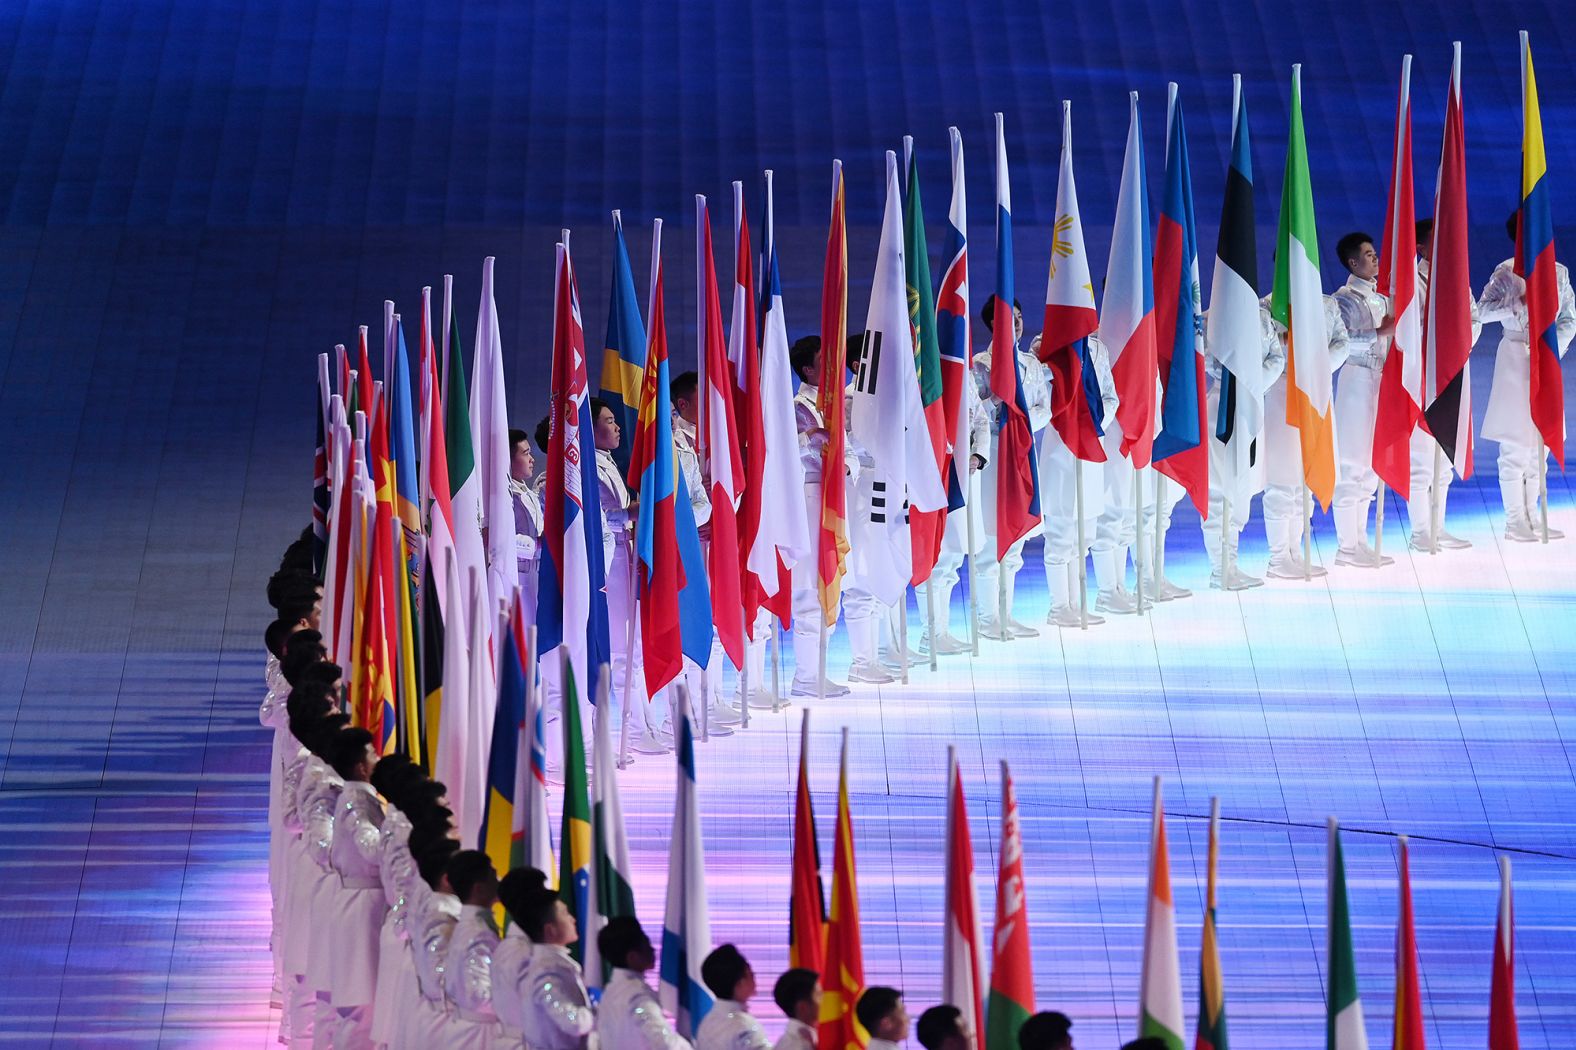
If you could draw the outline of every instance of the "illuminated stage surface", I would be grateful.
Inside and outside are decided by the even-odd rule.
[[[939,981],[944,749],[957,745],[966,780],[988,939],[997,833],[998,759],[1011,762],[1021,799],[1038,1005],[1070,1013],[1080,1047],[1113,1046],[1134,1034],[1146,873],[1150,775],[1164,776],[1187,1012],[1193,1022],[1208,799],[1218,793],[1224,815],[1219,914],[1229,1022],[1236,1046],[1318,1047],[1323,1037],[1325,816],[1343,819],[1359,978],[1374,1046],[1387,1039],[1390,1011],[1396,833],[1409,833],[1429,1045],[1471,1047],[1484,1040],[1498,850],[1512,854],[1517,886],[1519,1003],[1524,1047],[1558,1046],[1576,1008],[1576,775],[1576,648],[1571,541],[1546,548],[1504,544],[1490,528],[1482,483],[1459,487],[1452,523],[1475,548],[1432,557],[1394,549],[1395,566],[1225,595],[1204,590],[1196,520],[1179,508],[1170,573],[1197,595],[1087,631],[1056,631],[915,669],[910,686],[858,687],[850,698],[755,714],[750,729],[700,746],[698,757],[714,940],[739,942],[763,979],[757,1011],[776,1030],[769,982],[785,965],[791,797],[801,709],[812,708],[812,772],[825,868],[830,868],[839,727],[849,726],[867,981],[901,986],[916,1009],[934,1003]],[[255,726],[261,653],[227,648],[215,683],[210,663],[196,661],[172,690],[197,700],[218,689],[210,720],[187,720],[123,694],[102,784],[59,789],[58,736],[20,718],[6,771],[6,920],[0,946],[0,1030],[22,1043],[268,1047],[278,1014],[270,1008],[264,809],[266,734]],[[622,780],[641,916],[650,930],[660,926],[673,785],[672,759],[640,758]],[[97,663],[33,655],[29,694],[47,676],[76,691]],[[1043,617],[1046,603],[1033,545],[1019,609]],[[1263,564],[1257,523],[1245,541],[1244,565]],[[1327,561],[1333,546],[1321,528],[1318,546]]]

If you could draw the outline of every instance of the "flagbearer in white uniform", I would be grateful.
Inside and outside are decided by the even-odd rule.
[[[748,1005],[756,990],[755,976],[750,965],[733,944],[723,944],[709,954],[701,965],[702,979],[716,1000],[702,1021],[696,1034],[695,1045],[698,1050],[771,1050],[772,1046],[759,1022],[750,1014]]]
[[[773,999],[788,1019],[784,1032],[772,1050],[816,1050],[819,1020],[823,997],[823,990],[817,972],[803,968],[790,968],[779,977],[773,988]]]
[[[492,1004],[502,1030],[502,1037],[495,1042],[495,1050],[524,1050],[524,1022],[523,1005],[517,991],[525,979],[534,946],[521,925],[521,916],[525,915],[535,894],[547,885],[547,876],[536,868],[518,867],[509,871],[499,882],[498,899],[509,918],[509,923],[497,947],[493,951],[491,972]]]
[[[516,537],[515,544],[523,617],[526,625],[535,624],[539,575],[540,547],[544,518],[540,495],[533,486],[535,461],[526,432],[510,428],[509,437],[511,450],[509,488],[514,515]]]
[[[1045,522],[1043,561],[1050,601],[1047,623],[1064,627],[1100,624],[1105,620],[1093,612],[1081,613],[1078,595],[1080,564],[1092,548],[1096,537],[1098,519],[1104,508],[1104,464],[1078,461],[1053,425],[1043,430],[1039,455],[1041,498]],[[1113,426],[1118,399],[1107,351],[1092,332],[1088,339],[1090,363],[1099,386],[1101,401],[1100,416],[1096,421],[1103,433]],[[1081,470],[1083,495],[1083,550],[1078,550],[1077,484]],[[1042,338],[1036,335],[1030,349],[1038,356]]]
[[[979,509],[979,472],[985,467],[990,451],[991,427],[991,406],[980,395],[972,374],[964,384],[960,411],[968,414],[969,449],[953,448],[954,468],[964,480],[965,507],[949,513],[946,519],[939,556],[929,578],[916,588],[918,607],[925,626],[921,646],[928,652],[933,649],[940,656],[970,651],[971,646],[954,635],[950,628],[951,599],[960,577],[966,551],[969,528],[965,515],[973,515],[976,536],[984,530]],[[932,603],[936,619],[933,625],[929,620]]]
[[[1454,468],[1429,431],[1425,420],[1420,420],[1410,439],[1410,493],[1408,501],[1408,516],[1411,528],[1410,546],[1415,550],[1431,550],[1435,536],[1440,549],[1463,549],[1471,547],[1470,541],[1451,534],[1444,527],[1447,498]],[[1417,265],[1417,294],[1421,315],[1425,317],[1431,267],[1431,251],[1432,219],[1417,220],[1415,228],[1419,257]],[[1475,299],[1471,302],[1472,346],[1476,345],[1482,329],[1478,304]],[[1438,514],[1438,528],[1431,537],[1430,529],[1430,513]],[[1470,390],[1470,372],[1462,380]],[[1434,491],[1437,491],[1437,510],[1434,506]],[[1470,398],[1464,406],[1470,410]]]
[[[855,1016],[870,1035],[867,1050],[898,1050],[910,1033],[910,1022],[901,992],[890,987],[872,986],[864,990],[855,1005]]]
[[[1515,542],[1534,542],[1542,538],[1542,530],[1534,524],[1538,520],[1539,482],[1542,465],[1538,462],[1539,434],[1531,419],[1530,360],[1524,279],[1515,273],[1513,257],[1498,265],[1479,299],[1479,319],[1485,323],[1497,321],[1502,325],[1502,336],[1496,356],[1490,396],[1484,419],[1482,437],[1499,443],[1498,476],[1506,518],[1505,537]],[[1576,299],[1566,265],[1556,264],[1558,295],[1555,338],[1557,352],[1562,359],[1576,333]],[[1514,242],[1518,216],[1513,213],[1506,227]],[[1550,526],[1549,539],[1562,538],[1564,533]]]
[[[410,918],[413,956],[420,999],[412,1013],[412,1022],[407,1030],[397,1029],[389,1050],[424,1050],[428,1046],[451,1046],[450,1034],[457,1034],[458,1023],[444,987],[445,967],[452,936],[463,906],[448,881],[446,867],[458,845],[453,840],[439,840],[415,854],[420,874],[432,892],[417,899]]]
[[[1016,577],[1023,564],[1023,549],[1028,539],[1043,530],[1043,521],[1012,545],[1000,560],[997,556],[996,490],[999,466],[999,424],[1005,408],[990,392],[991,349],[987,338],[984,350],[974,354],[974,380],[982,398],[987,398],[992,419],[990,453],[981,474],[980,495],[982,528],[976,538],[979,545],[974,581],[980,596],[978,603],[981,635],[997,639],[1038,636],[1039,631],[1013,617]],[[1014,301],[1014,343],[1031,432],[1037,434],[1049,424],[1051,407],[1051,376],[1048,368],[1022,342],[1023,325],[1021,305]],[[988,332],[993,320],[992,301],[988,301],[981,312]],[[1007,611],[1007,624],[999,624],[1001,608]]]
[[[812,537],[819,537],[822,496],[822,450],[829,438],[817,402],[822,363],[821,340],[815,335],[796,340],[791,350],[791,365],[801,381],[793,401],[801,460],[805,474],[805,510]],[[794,564],[791,571],[793,625],[792,632],[795,666],[791,694],[798,696],[818,696],[822,688],[816,683],[820,665],[820,634],[822,618],[818,558],[805,558]],[[860,462],[850,443],[845,445],[845,468],[847,491],[851,495],[860,471]],[[848,686],[830,679],[823,684],[826,697],[847,696]],[[828,628],[829,645],[832,628]]]
[[[459,1050],[491,1050],[503,1032],[492,1004],[491,973],[493,954],[501,942],[492,911],[497,899],[498,880],[490,858],[478,850],[466,850],[456,853],[447,865],[446,876],[463,905],[451,936],[444,964],[444,988],[453,1010],[446,1043],[441,1044]]]
[[[711,521],[712,509],[710,480],[700,456],[698,437],[698,375],[691,370],[680,374],[670,382],[671,416],[672,433],[679,466],[700,539],[703,559],[707,557],[711,540]],[[711,715],[708,731],[713,736],[730,736],[732,731],[725,727],[739,720],[738,713],[723,702],[721,692],[724,653],[721,640],[716,631],[711,631],[711,647],[706,667],[702,669],[687,656],[682,659],[685,679],[691,698],[705,697],[710,707]]]
[[[640,754],[662,754],[669,750],[659,735],[662,721],[658,707],[662,697],[647,698],[641,651],[641,638],[637,613],[637,582],[634,573],[634,526],[638,513],[638,498],[631,493],[613,456],[620,439],[620,428],[612,408],[600,399],[592,397],[591,402],[606,563],[606,588],[612,672],[610,688],[614,708],[622,713],[625,695],[634,709],[629,714],[631,749]]]
[[[329,858],[340,885],[334,900],[330,999],[335,1012],[335,1048],[370,1048],[372,1015],[379,965],[379,940],[386,907],[381,878],[383,803],[369,782],[378,759],[371,734],[363,728],[341,730],[333,744],[333,766],[344,784],[337,803]]]
[[[1336,255],[1349,272],[1348,281],[1334,293],[1349,340],[1348,355],[1340,373],[1334,401],[1338,474],[1333,503],[1338,542],[1336,565],[1372,568],[1393,562],[1393,557],[1378,555],[1368,543],[1368,516],[1380,482],[1373,468],[1373,444],[1382,371],[1396,325],[1390,298],[1376,291],[1379,259],[1370,234],[1354,231],[1339,239]]]
[[[1209,520],[1203,523],[1204,544],[1212,567],[1211,587],[1231,591],[1262,586],[1264,581],[1238,568],[1238,549],[1241,533],[1250,518],[1252,499],[1265,489],[1267,443],[1262,431],[1255,437],[1233,433],[1232,441],[1251,442],[1247,453],[1241,456],[1221,438],[1218,426],[1220,407],[1222,367],[1220,359],[1206,346],[1206,363],[1210,474]],[[1285,367],[1284,347],[1267,308],[1261,303],[1258,308],[1259,334],[1262,345],[1262,372],[1257,389],[1268,390],[1279,382]],[[1229,569],[1223,577],[1222,550],[1229,551]],[[1226,512],[1225,499],[1229,495],[1229,519],[1222,534],[1222,517]],[[1239,389],[1239,397],[1250,396]]]
[[[1288,379],[1285,370],[1266,392],[1264,411],[1266,486],[1263,502],[1264,524],[1269,553],[1268,576],[1281,579],[1300,579],[1327,575],[1322,565],[1304,563],[1302,548],[1306,526],[1305,484],[1299,431],[1286,422],[1286,386]],[[1348,337],[1339,308],[1332,296],[1323,297],[1328,346],[1332,373],[1345,362],[1348,349]],[[1278,322],[1273,322],[1284,360],[1286,333]],[[1339,408],[1333,401],[1331,411],[1335,414],[1338,446]],[[1268,309],[1271,296],[1265,296],[1260,303]]]
[[[603,1050],[622,1048],[629,1050],[687,1050],[692,1044],[677,1033],[662,1011],[657,997],[643,975],[655,966],[655,952],[647,935],[633,916],[611,918],[598,934],[598,947],[602,958],[612,963],[612,971],[599,1003],[596,1019],[597,1038]]]
[[[596,1021],[578,963],[571,957],[568,947],[578,939],[576,920],[562,899],[543,882],[532,887],[519,904],[523,914],[515,915],[533,946],[525,974],[514,990],[515,1007],[521,1017],[525,1045],[533,1050],[584,1050]]]

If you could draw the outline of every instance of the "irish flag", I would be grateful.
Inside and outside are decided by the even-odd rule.
[[[1355,970],[1345,882],[1344,865],[1337,820],[1332,816],[1328,821],[1327,962],[1327,1050],[1367,1050],[1367,1039]]]
[[[1171,888],[1160,776],[1154,779],[1148,899],[1140,989],[1140,1038],[1151,1037],[1162,1040],[1169,1050],[1183,1050],[1183,1015],[1174,905]]]
[[[986,1050],[1018,1050],[1018,1031],[1035,1010],[1035,1004],[1022,855],[1021,827],[1013,784],[1007,762],[1001,762],[1002,783],[1002,826],[998,872],[991,980],[987,1007]]]
[[[1291,119],[1276,250],[1271,312],[1287,333],[1286,390],[1286,423],[1299,431],[1304,480],[1321,507],[1327,510],[1333,497],[1336,469],[1332,408],[1333,386],[1318,258],[1318,245],[1301,105],[1300,65],[1293,66]]]

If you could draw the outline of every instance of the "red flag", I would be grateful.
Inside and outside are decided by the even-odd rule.
[[[949,747],[948,798],[946,829],[947,848],[942,973],[942,1000],[955,1006],[961,1011],[973,1034],[973,1050],[983,1050],[985,1032],[982,996],[983,952],[974,877],[975,871],[973,853],[960,770],[953,749]]]
[[[1409,855],[1407,837],[1399,836],[1399,914],[1396,941],[1395,999],[1392,1050],[1425,1050],[1425,1042],[1409,872]]]
[[[1519,1050],[1519,1038],[1515,1007],[1514,951],[1514,917],[1511,880],[1510,859],[1503,855],[1499,857],[1501,889],[1496,927],[1491,992],[1488,1050]]]
[[[823,888],[819,873],[819,856],[813,809],[809,788],[807,763],[809,710],[802,714],[800,750],[793,833],[789,945],[789,966],[822,972],[825,965],[826,914]]]
[[[818,1046],[821,1050],[859,1050],[866,1045],[868,1034],[855,1015],[854,1008],[865,987],[863,968],[853,831],[848,798],[848,749],[847,732],[844,728],[841,752],[831,915],[827,929],[826,956],[822,971],[823,998],[820,1020]]]
[[[743,476],[726,340],[723,330],[708,211],[705,198],[697,194],[698,246],[702,264],[696,270],[701,283],[698,299],[700,313],[698,333],[705,389],[700,392],[697,434],[711,501],[710,538],[707,555],[713,623],[722,646],[736,668],[743,668],[745,615],[741,585],[741,559],[735,506]]]
[[[1013,784],[1007,764],[1004,760],[1001,764],[1002,780],[1002,827],[999,859],[991,978],[987,1016],[987,1047],[991,1050],[1007,1050],[1016,1046],[1018,1029],[1036,1011],[1023,874],[1021,829]]]
[[[1410,461],[1410,439],[1420,416],[1423,401],[1421,328],[1417,292],[1415,213],[1411,152],[1410,87],[1411,55],[1403,56],[1403,60],[1383,250],[1377,284],[1378,291],[1390,297],[1395,328],[1381,374],[1372,451],[1372,469],[1403,499],[1409,499]]]

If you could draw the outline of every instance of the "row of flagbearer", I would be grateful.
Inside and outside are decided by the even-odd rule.
[[[563,795],[556,883],[541,753],[542,722],[532,652],[517,620],[500,634],[509,691],[523,684],[523,716],[533,738],[523,778],[536,782],[527,811],[498,830],[495,790],[479,849],[464,849],[446,788],[404,756],[380,756],[373,735],[343,714],[341,673],[313,625],[316,590],[309,570],[288,559],[269,587],[280,617],[270,627],[261,720],[275,730],[270,792],[270,874],[282,1042],[314,1047],[625,1048],[732,1050],[893,1048],[911,1033],[900,991],[867,982],[863,963],[855,841],[848,784],[849,739],[843,732],[830,908],[826,908],[808,771],[809,715],[803,716],[792,837],[788,970],[773,991],[789,1025],[775,1045],[749,1010],[757,979],[734,945],[711,946],[693,731],[682,685],[676,711],[677,785],[660,956],[636,917],[609,725],[605,668],[595,734],[594,797],[588,793],[576,703],[564,717],[565,752],[573,759]],[[951,1050],[1072,1050],[1065,1016],[1035,1013],[1024,845],[1012,777],[1001,764],[1001,830],[988,984],[962,770],[949,750],[946,773],[947,815],[938,842],[945,864],[942,1005],[924,1012],[916,1033],[923,1047]],[[1139,1006],[1139,1050],[1180,1050],[1187,1040],[1161,784],[1155,778]],[[1339,831],[1328,822],[1327,1044],[1335,1050],[1366,1050]],[[1210,815],[1195,1049],[1220,1050],[1228,1045],[1216,904],[1220,825],[1218,801]],[[1422,1006],[1406,837],[1399,838],[1394,1024],[1396,1050],[1423,1050]],[[1515,1050],[1513,918],[1508,859],[1502,857],[1489,1012],[1491,1050]],[[660,987],[653,991],[644,974],[658,967]]]

